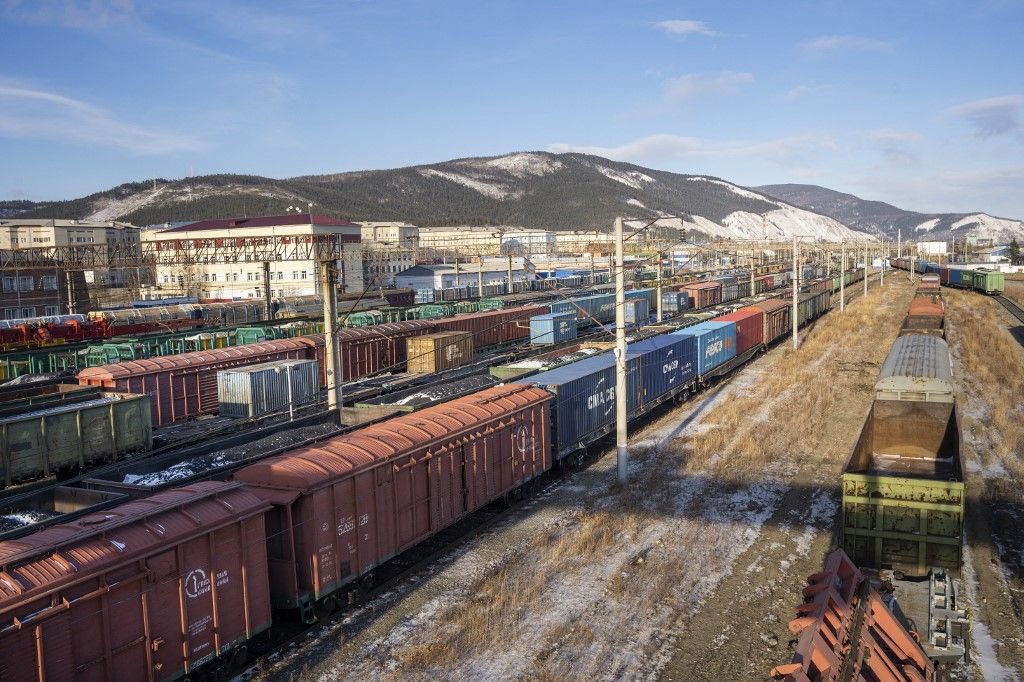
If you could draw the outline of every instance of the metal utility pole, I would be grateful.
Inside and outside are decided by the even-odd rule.
[[[341,392],[340,385],[342,374],[339,342],[336,332],[337,322],[337,293],[335,285],[335,264],[333,260],[322,260],[319,265],[319,271],[324,319],[326,378],[329,410],[340,410],[341,404]]]
[[[845,279],[846,271],[845,248],[845,240],[841,240],[841,246],[840,289],[840,309],[842,313],[845,309]]]
[[[65,275],[67,290],[67,302],[68,314],[74,314],[76,309],[73,288],[73,281],[71,271],[65,271]],[[20,277],[16,276],[16,280],[15,284],[18,292],[19,304],[20,306]],[[21,312],[19,308],[19,316]]]
[[[514,290],[513,279],[513,258],[510,253],[508,256],[508,266],[507,270],[508,282],[508,289],[507,293],[511,294]]]
[[[657,278],[656,297],[657,295],[656,322],[661,323],[663,319],[662,296],[663,286],[662,282],[663,270],[663,266],[662,262],[663,258],[663,253],[658,253]]]
[[[270,261],[264,261],[262,265],[263,279],[263,290],[266,312],[266,320],[274,320],[274,315],[272,303]]]
[[[798,260],[798,255],[797,251],[798,247],[797,237],[793,236],[792,255],[793,285],[791,318],[792,322],[792,341],[793,349],[797,350],[799,345],[798,326],[798,299],[799,283]]]
[[[455,273],[455,286],[457,289],[460,285],[460,265],[458,256],[456,255],[454,263]]]
[[[589,254],[590,258],[591,284],[596,284],[596,274],[595,257],[592,249]]]
[[[478,294],[478,298],[484,298],[483,289],[483,255],[481,254],[478,258]]]
[[[614,222],[615,244],[615,342],[616,378],[615,393],[616,415],[617,470],[619,483],[625,484],[627,479],[628,445],[627,440],[627,376],[625,320],[625,279],[623,221],[621,217],[617,217]]]
[[[898,241],[897,258],[902,258],[901,232],[901,229],[898,229]]]
[[[863,286],[863,292],[866,296],[868,289],[868,262],[867,247],[867,243],[865,240],[863,243],[864,269]]]
[[[755,274],[756,268],[754,259],[753,250],[750,257],[750,296],[756,295]]]

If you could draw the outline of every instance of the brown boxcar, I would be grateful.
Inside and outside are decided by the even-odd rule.
[[[751,307],[760,309],[763,313],[763,336],[765,345],[771,344],[791,331],[791,305],[777,299],[771,299],[752,304]]]
[[[284,359],[312,359],[316,350],[314,337],[298,337],[233,347],[110,364],[81,370],[77,377],[80,384],[101,386],[119,392],[149,394],[152,398],[152,426],[159,426],[205,414],[216,413],[218,405],[217,370]]]
[[[283,608],[301,607],[305,616],[315,600],[331,599],[333,593],[379,564],[545,471],[551,464],[547,391],[530,386],[510,383],[400,417],[253,464],[233,476],[276,505],[267,515],[271,594],[274,605]]]
[[[85,516],[13,541],[0,542],[0,678],[6,682],[73,680],[172,680],[191,673],[204,663],[241,644],[272,624],[267,572],[264,515],[270,504],[236,483],[203,482]]]
[[[764,345],[764,312],[758,308],[748,306],[726,315],[714,318],[718,322],[733,322],[736,327],[736,354],[741,355],[751,349]]]
[[[407,338],[407,370],[412,373],[433,373],[460,366],[469,363],[473,357],[473,335],[469,332],[455,331],[457,332],[443,332]]]
[[[549,312],[548,306],[523,306],[471,314],[467,314],[433,320],[438,331],[472,331],[474,348],[479,349],[529,338],[529,318]]]
[[[342,365],[342,381],[350,381],[380,371],[402,371],[407,360],[407,339],[435,332],[434,321],[417,320],[400,322],[379,324],[364,328],[348,328],[340,330],[338,334]],[[325,366],[323,334],[310,337],[318,339],[317,358],[323,368]]]
[[[721,303],[722,289],[721,282],[701,281],[684,284],[683,288],[689,295],[691,309],[706,308]]]

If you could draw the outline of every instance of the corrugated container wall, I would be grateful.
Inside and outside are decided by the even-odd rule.
[[[666,334],[629,345],[627,357],[639,356],[641,369],[641,405],[646,406],[680,390],[692,383],[696,375],[695,359],[695,339],[690,336],[681,336]]]
[[[650,316],[649,311],[649,305],[646,298],[637,298],[631,300],[627,299],[625,302],[624,314],[626,324],[642,324],[648,321]]]
[[[553,369],[517,383],[535,384],[554,394],[553,421],[555,455],[560,458],[608,433],[614,428],[616,399],[615,358],[610,352]],[[638,409],[640,402],[640,356],[627,357],[627,410],[633,412]]]
[[[733,322],[736,326],[736,354],[741,355],[751,349],[761,347],[764,342],[764,314],[760,309],[749,307],[744,307],[732,313],[716,318],[717,322]]]
[[[690,297],[690,308],[704,308],[721,303],[722,288],[720,282],[694,282],[683,285],[683,290],[687,291]]]
[[[413,373],[434,373],[466,364],[472,360],[474,349],[472,332],[460,332],[430,334],[407,339],[408,372]]]
[[[237,368],[217,372],[219,409],[220,416],[240,418],[259,416],[293,405],[301,405],[315,400],[319,391],[319,369],[315,360],[285,360]]]
[[[689,309],[689,295],[684,291],[674,291],[666,290],[662,292],[662,307],[663,313],[676,314]]]
[[[577,320],[575,315],[571,313],[550,313],[543,315],[535,316],[530,319],[530,343],[536,345],[552,345],[576,338],[577,330]]]
[[[696,339],[696,358],[698,375],[703,376],[735,357],[736,353],[736,327],[733,322],[704,322],[672,333],[674,334],[692,336]]]

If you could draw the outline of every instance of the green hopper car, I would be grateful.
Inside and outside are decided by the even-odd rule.
[[[957,574],[961,568],[965,491],[959,424],[955,406],[947,402],[920,402],[876,399],[842,475],[842,547],[859,566],[898,570],[907,575],[923,576],[932,568],[941,568]]]

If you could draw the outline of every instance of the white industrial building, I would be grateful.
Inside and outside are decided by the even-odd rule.
[[[0,220],[0,250],[59,247],[96,246],[124,244],[127,252],[140,242],[141,229],[128,223],[108,221],[96,221],[65,219],[25,219],[18,217]],[[140,275],[135,268],[105,268],[84,271],[86,283],[115,287],[123,286],[130,283],[137,284],[136,279]]]
[[[411,224],[399,222],[359,222],[363,249],[363,279],[366,285],[374,288],[394,285],[395,275],[415,265],[416,261],[416,251],[419,246],[419,228]]]
[[[920,242],[916,243],[918,256],[939,256],[947,254],[947,243],[944,241],[933,241],[929,242]]]
[[[157,264],[154,296],[197,296],[202,299],[235,300],[264,297],[264,264],[262,260],[249,260],[244,245],[247,241],[258,242],[265,238],[274,238],[279,258],[270,261],[270,287],[273,298],[285,298],[319,294],[318,267],[314,260],[292,260],[290,254],[299,244],[308,243],[311,235],[339,235],[343,244],[343,257],[336,262],[341,290],[358,291],[363,288],[363,264],[360,226],[343,219],[307,213],[245,218],[203,220],[168,229],[147,231],[143,236],[144,242],[168,242],[166,247],[156,244],[154,248],[174,248],[175,243],[187,243],[191,240],[203,240],[238,246],[236,258],[215,258],[190,264]]]
[[[432,265],[417,265],[397,274],[395,278],[395,286],[403,288],[411,288],[415,290],[448,288],[458,286],[476,286],[482,279],[483,285],[507,283],[509,272],[507,259],[489,259],[481,263],[440,264]],[[522,259],[514,259],[512,269],[512,277],[515,282],[536,278],[530,273],[524,268]]]

